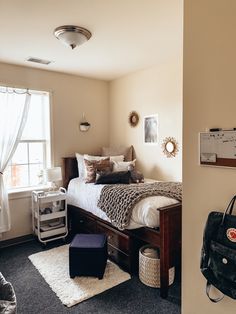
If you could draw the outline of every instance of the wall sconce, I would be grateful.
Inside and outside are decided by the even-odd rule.
[[[85,132],[87,132],[88,131],[90,127],[90,123],[86,120],[84,113],[83,112],[82,119],[79,125],[80,131]]]

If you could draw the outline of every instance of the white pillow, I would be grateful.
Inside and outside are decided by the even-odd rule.
[[[110,161],[115,162],[123,162],[124,160],[124,155],[119,155],[117,156],[110,156]]]
[[[131,165],[133,165],[135,168],[135,165],[136,159],[132,161],[122,162],[113,162],[113,172],[124,171],[128,171],[128,167]]]
[[[76,156],[78,166],[79,178],[82,179],[85,177],[85,170],[84,159],[84,155],[77,153],[75,154]]]
[[[108,158],[104,156],[96,156],[85,154],[84,155],[84,159],[91,161],[95,161],[93,160],[98,161]]]
[[[84,157],[86,160],[92,161],[94,160],[99,161],[107,158],[108,156],[96,156],[85,154]],[[111,161],[121,162],[124,161],[124,155],[119,155],[117,156],[109,156],[110,160]]]

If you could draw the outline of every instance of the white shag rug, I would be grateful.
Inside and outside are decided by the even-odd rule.
[[[51,249],[47,251],[40,252],[29,256],[29,258],[33,264],[65,306],[70,307],[96,295],[117,285],[130,279],[130,275],[122,270],[115,264],[108,260],[104,276],[102,280],[94,277],[76,277],[72,280],[69,275],[69,245],[65,245]]]

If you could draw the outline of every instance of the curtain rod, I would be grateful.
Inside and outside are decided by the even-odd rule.
[[[31,95],[31,93],[30,93],[28,88],[24,89],[11,87],[7,86],[0,86],[0,91],[1,93],[5,93],[14,94],[12,93],[19,94],[27,94]]]
[[[53,93],[53,91],[44,91],[36,89],[26,88],[27,87],[11,86],[3,84],[0,81],[0,92],[4,93],[7,91],[3,91],[2,88],[10,89],[13,92],[11,93],[15,92],[19,94],[23,94],[26,93],[30,94],[35,93]],[[25,90],[25,92],[17,92],[17,90]]]

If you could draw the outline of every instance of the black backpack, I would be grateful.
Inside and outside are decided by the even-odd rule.
[[[212,302],[218,302],[226,295],[236,300],[236,216],[232,215],[233,210],[236,197],[236,194],[230,202],[224,213],[220,212],[211,212],[208,217],[204,231],[202,251],[201,252],[201,263],[200,265],[201,271],[207,280],[206,289],[206,294]],[[213,298],[209,296],[211,284],[224,294],[218,298]]]

